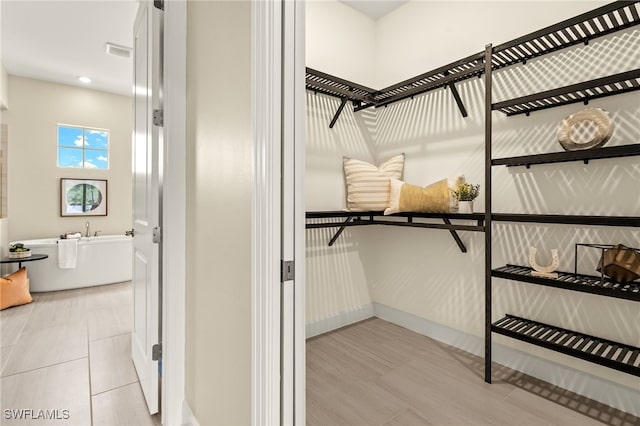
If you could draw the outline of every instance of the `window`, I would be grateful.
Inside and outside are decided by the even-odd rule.
[[[58,125],[58,158],[57,163],[58,167],[63,168],[109,169],[109,131],[104,129],[88,128],[63,125]]]

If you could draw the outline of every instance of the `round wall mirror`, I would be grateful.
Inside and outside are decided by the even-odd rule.
[[[99,188],[91,184],[83,183],[72,186],[67,192],[66,200],[69,213],[78,213],[91,212],[97,209],[102,202],[103,196]]]

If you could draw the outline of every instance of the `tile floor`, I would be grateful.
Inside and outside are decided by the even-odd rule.
[[[486,384],[483,380],[484,359],[377,318],[372,318],[307,340],[306,349],[307,372],[306,381],[307,403],[307,426],[341,425],[384,426],[433,425],[518,426],[640,426],[640,418],[497,364],[493,368],[493,384]]]
[[[116,426],[120,425],[151,426],[159,424],[157,417],[149,415],[131,358],[132,288],[130,281],[104,286],[47,293],[33,293],[34,303],[0,311],[0,425],[41,425]],[[24,419],[24,414],[37,417],[37,410],[47,410],[55,419]],[[23,412],[23,419],[12,418],[12,409],[33,410],[33,414]]]

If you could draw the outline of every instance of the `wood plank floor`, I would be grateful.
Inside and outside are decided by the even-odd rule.
[[[483,382],[483,359],[377,318],[373,318],[308,340],[307,345],[307,425],[314,425],[522,425],[566,425],[587,426],[591,425],[640,426],[639,418],[499,365],[494,366],[494,383],[490,385]]]

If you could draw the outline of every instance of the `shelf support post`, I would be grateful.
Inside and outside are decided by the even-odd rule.
[[[335,114],[330,123],[329,128],[333,128],[344,108],[347,102],[347,98],[342,98],[341,104]]]
[[[456,230],[452,229],[449,230],[449,231],[462,253],[467,253],[467,249],[466,247],[460,238]],[[447,218],[443,218],[443,222],[448,225],[451,225],[451,221]]]
[[[485,382],[492,383],[492,273],[491,275],[492,267],[492,60],[493,48],[491,44],[486,44],[485,49],[485,147],[485,249],[485,364]]]

